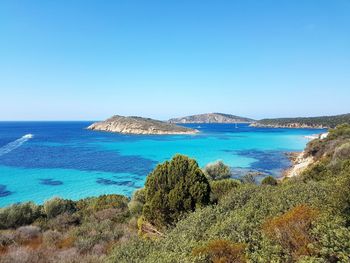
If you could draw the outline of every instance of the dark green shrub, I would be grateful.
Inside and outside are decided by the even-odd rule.
[[[215,202],[220,201],[221,198],[226,195],[233,189],[239,186],[241,183],[240,181],[233,179],[224,179],[222,180],[212,181],[210,182],[211,192],[211,201],[215,203]]]
[[[123,243],[115,247],[112,253],[109,257],[107,261],[107,262],[112,263],[131,263],[129,262],[138,263],[145,262],[144,260],[150,253],[151,248],[152,250],[153,241],[149,239],[144,239],[134,238],[136,239],[131,239],[129,242]]]
[[[82,213],[89,215],[93,214],[92,213],[106,209],[118,209],[123,210],[127,209],[127,206],[129,199],[125,196],[114,194],[110,194],[108,195],[103,195],[96,197],[88,198],[78,201],[77,206],[78,210]]]
[[[143,208],[143,215],[149,222],[160,228],[171,225],[177,222],[180,217],[187,212],[194,211],[196,207],[200,207],[206,205],[210,202],[210,186],[208,181],[199,167],[196,161],[185,156],[181,155],[176,155],[171,161],[167,161],[162,164],[158,165],[154,171],[148,175],[145,186],[146,196],[146,202]]]
[[[268,176],[264,178],[261,183],[263,185],[270,185],[274,186],[277,185],[278,182],[277,181],[274,177],[270,176]]]
[[[329,162],[328,160],[324,160],[316,163],[307,168],[302,174],[301,176],[304,181],[312,180],[316,181],[323,180],[328,177],[331,176],[331,172],[328,167]]]
[[[15,204],[14,205],[4,208],[0,209],[0,229],[14,228],[17,227],[30,224],[35,221],[35,220],[41,216],[40,209],[40,207],[31,202],[27,202],[29,203]]]
[[[57,198],[57,197],[52,199],[45,202],[43,206],[43,210],[47,217],[49,218],[53,218],[61,214],[66,213],[74,213],[76,210],[76,205],[74,201],[65,199]]]
[[[217,180],[226,179],[231,177],[231,172],[230,167],[226,165],[221,161],[217,161],[217,162],[207,164],[204,169],[204,173],[206,177],[210,180]]]
[[[331,141],[329,140],[334,140],[340,137],[346,139],[346,138],[350,138],[350,125],[349,123],[345,123],[340,125],[338,125],[335,129],[331,129],[330,128],[329,133],[326,139],[326,140]]]

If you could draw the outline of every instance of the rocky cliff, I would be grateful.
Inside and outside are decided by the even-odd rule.
[[[104,121],[94,123],[86,129],[101,131],[120,133],[127,134],[152,134],[156,135],[175,134],[194,134],[198,132],[197,130],[168,123],[152,119],[139,117],[125,117],[116,115]]]

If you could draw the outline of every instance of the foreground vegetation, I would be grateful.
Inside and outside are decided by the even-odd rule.
[[[294,124],[298,124],[301,126],[306,125],[304,126],[315,127],[326,127],[333,128],[344,123],[346,123],[350,124],[350,113],[346,114],[332,116],[310,117],[289,118],[285,118],[265,119],[260,120],[257,122],[259,125],[278,126],[289,126]]]
[[[307,146],[306,155],[312,155],[315,161],[301,176],[277,182],[274,178],[268,177],[258,186],[253,180],[234,180],[229,178],[229,171],[225,165],[220,162],[208,165],[202,172],[194,160],[178,155],[169,162],[160,165],[148,176],[145,188],[136,191],[131,199],[117,195],[109,195],[75,201],[54,198],[40,206],[29,203],[16,205],[0,210],[0,262],[7,262],[265,262],[350,262],[350,125],[342,125],[331,131],[326,139],[313,141]]]

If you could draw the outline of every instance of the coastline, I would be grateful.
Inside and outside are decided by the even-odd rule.
[[[264,153],[265,149],[242,152],[238,155],[231,156],[230,150],[239,140],[247,140],[243,137],[232,136],[228,137],[221,133],[227,131],[240,132],[240,129],[234,129],[234,125],[225,126],[215,125],[205,125],[201,128],[202,134],[198,135],[159,138],[155,135],[143,136],[112,136],[106,132],[86,132],[87,122],[71,123],[51,123],[39,124],[46,128],[41,132],[46,136],[39,136],[35,129],[38,124],[24,123],[10,125],[9,127],[20,128],[19,132],[20,136],[31,131],[34,135],[34,139],[27,142],[17,150],[24,158],[17,159],[15,152],[2,157],[3,162],[0,166],[0,173],[3,174],[0,188],[0,206],[4,207],[17,202],[33,201],[39,205],[53,196],[76,200],[90,196],[97,196],[101,194],[116,193],[122,194],[130,197],[135,188],[143,186],[143,179],[157,162],[150,157],[156,150],[157,158],[164,158],[173,151],[187,152],[200,162],[202,166],[209,162],[225,157],[229,161],[233,160],[239,166],[244,158],[251,156],[256,157],[258,162],[251,166],[247,166],[251,170],[265,171],[266,175],[272,175],[276,178],[281,178],[284,170],[290,168],[292,164],[279,149],[275,159],[273,151]],[[302,151],[307,141],[305,137],[317,133],[318,131],[295,132],[292,130],[275,132],[273,137],[292,133],[291,140],[282,140],[283,144],[278,144],[266,142],[269,148],[278,147],[286,149],[293,149],[294,145],[299,145],[295,150]],[[192,149],[200,145],[202,149],[211,149],[207,152],[198,152]],[[243,134],[251,140],[249,144],[255,146],[255,137],[250,137],[248,133]],[[67,139],[78,143],[70,145],[63,143]],[[213,138],[210,132],[214,129],[219,132]],[[42,168],[35,168],[38,164],[32,161],[38,159]],[[47,153],[52,153],[55,158],[42,154],[43,150]],[[257,181],[266,176],[259,174]],[[53,138],[48,145],[46,138]],[[20,178],[26,178],[26,183],[20,180]],[[36,187],[35,194],[30,188]],[[81,191],[76,191],[71,189],[84,189]],[[248,130],[254,132],[254,127]],[[260,134],[265,138],[265,132]],[[167,146],[171,140],[171,147]],[[60,166],[54,169],[54,165]],[[222,152],[224,148],[229,149]],[[46,127],[51,127],[47,131]],[[80,176],[83,180],[79,180]]]
[[[301,151],[303,152],[296,152],[288,153],[288,156],[292,163],[291,167],[288,168],[282,172],[280,179],[282,180],[286,178],[289,178],[299,176],[302,172],[306,170],[308,166],[312,164],[314,160],[312,156],[305,157],[305,151]]]
[[[329,129],[329,127],[321,125],[311,125],[298,123],[282,124],[266,124],[256,123],[252,123],[248,126],[258,128],[279,128],[298,129]]]
[[[309,167],[309,165],[313,164],[315,161],[313,157],[311,156],[305,156],[305,147],[304,150],[300,152],[291,152],[285,153],[289,156],[288,157],[292,163],[291,167],[288,168],[283,171],[280,178],[282,180],[285,178],[289,178],[293,177],[298,176]],[[322,140],[328,136],[328,132],[324,132],[326,133],[315,134],[307,136],[303,136],[308,139],[309,139],[309,142],[313,140],[318,139]]]

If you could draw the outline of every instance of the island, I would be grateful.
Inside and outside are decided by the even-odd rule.
[[[331,116],[309,117],[284,118],[264,119],[251,123],[250,126],[255,127],[281,128],[302,128],[323,129],[334,128],[338,125],[345,123],[350,123],[350,113],[346,114],[336,115]]]
[[[254,122],[254,120],[249,118],[242,117],[234,115],[221,113],[206,113],[204,114],[200,114],[177,118],[173,118],[168,120],[169,123],[250,123]]]
[[[123,116],[116,115],[104,121],[94,123],[86,129],[92,130],[110,132],[126,134],[136,134],[159,135],[173,135],[190,134],[194,134],[198,133],[198,130],[185,127],[153,119],[134,116],[127,117]]]

